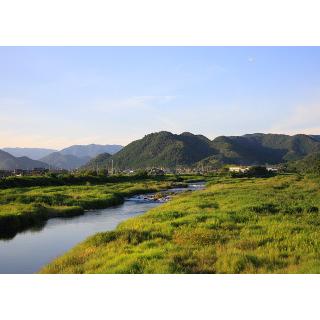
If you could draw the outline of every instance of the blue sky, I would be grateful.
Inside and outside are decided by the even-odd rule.
[[[41,147],[61,148],[73,144],[99,143],[104,144],[126,144],[149,133],[164,130],[179,133],[186,131],[203,134],[211,138],[221,135],[238,135],[257,132],[320,134],[320,47],[0,47],[0,146]]]

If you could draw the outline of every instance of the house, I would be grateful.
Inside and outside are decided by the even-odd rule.
[[[166,172],[162,169],[158,168],[152,168],[148,170],[148,174],[151,175],[164,175],[165,173]]]
[[[12,174],[15,176],[20,177],[25,174],[26,170],[20,169],[17,169],[13,170]]]
[[[122,171],[122,173],[127,174],[133,174],[136,172],[134,170],[130,169],[126,169]]]
[[[229,172],[235,172],[239,173],[242,172],[242,173],[247,172],[250,168],[251,167],[246,167],[236,166],[234,167],[229,167]]]

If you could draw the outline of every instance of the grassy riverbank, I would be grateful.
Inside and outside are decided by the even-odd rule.
[[[142,216],[133,218],[120,224],[115,231],[96,234],[74,248],[42,269],[41,273],[320,273],[320,216],[319,212],[320,202],[319,179],[291,175],[268,178],[217,178],[210,182],[206,190],[177,196],[174,200],[150,211]]]
[[[7,188],[0,190],[0,238],[11,238],[18,232],[42,223],[50,218],[57,217],[70,217],[81,214],[88,209],[99,209],[122,203],[125,197],[140,193],[153,192],[169,188],[180,183],[176,177],[166,177],[159,178],[132,178],[128,181],[121,182],[122,178],[117,182],[101,183],[93,185],[89,183],[82,185],[44,186]],[[187,179],[185,176],[182,180]]]

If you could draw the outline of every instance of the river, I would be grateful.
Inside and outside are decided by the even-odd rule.
[[[90,236],[100,232],[113,230],[121,222],[135,216],[140,215],[152,208],[161,205],[161,202],[149,201],[141,201],[137,196],[127,200],[121,205],[111,207],[104,209],[86,211],[84,215],[71,218],[58,218],[50,219],[40,227],[28,230],[17,234],[13,239],[7,240],[0,240],[0,274],[29,274],[37,272],[43,266],[70,249]],[[189,184],[188,188],[178,188],[167,190],[171,192],[180,193],[189,190],[193,191],[204,188],[204,183]]]

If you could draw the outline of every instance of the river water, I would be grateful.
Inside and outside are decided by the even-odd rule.
[[[84,215],[71,218],[56,218],[48,220],[45,224],[40,227],[17,234],[13,239],[7,240],[0,240],[0,273],[5,274],[28,274],[37,272],[43,266],[64,253],[86,238],[99,232],[114,230],[119,223],[129,218],[140,215],[152,208],[161,205],[161,202],[134,200],[137,198],[131,198],[120,205],[103,209],[87,211]],[[193,191],[201,189],[205,186],[202,182],[188,185],[188,188],[180,188],[170,189],[170,192],[180,193],[189,190]]]

